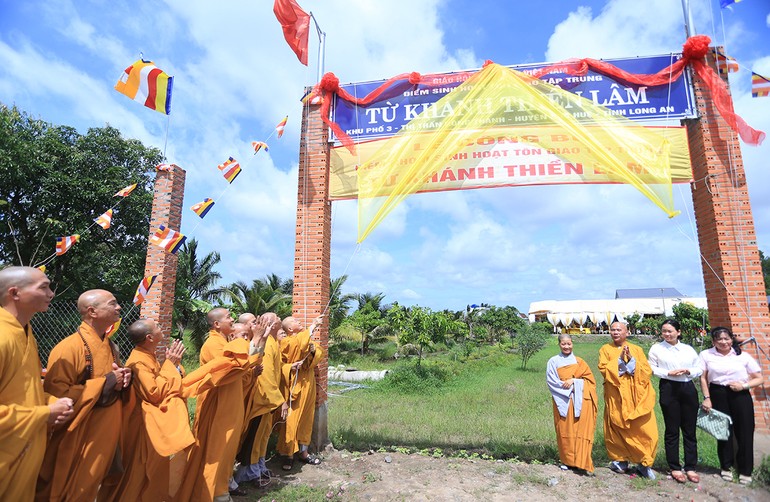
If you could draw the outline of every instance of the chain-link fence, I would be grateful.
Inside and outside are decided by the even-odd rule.
[[[34,334],[37,341],[40,360],[43,367],[47,366],[48,356],[54,346],[68,336],[76,332],[81,320],[76,301],[63,302],[52,302],[47,312],[35,314],[31,322]],[[119,346],[121,361],[125,362],[134,347],[127,336],[127,328],[140,317],[140,309],[129,302],[124,303],[121,310],[122,322],[117,332],[112,336],[112,340]]]

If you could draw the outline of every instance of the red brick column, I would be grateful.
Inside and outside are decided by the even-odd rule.
[[[152,319],[159,324],[164,334],[170,334],[172,327],[172,317],[175,292],[178,259],[176,255],[169,253],[155,245],[148,243],[144,276],[159,274],[141,306],[141,316]],[[149,236],[162,224],[174,230],[179,231],[181,224],[186,172],[178,166],[173,165],[173,169],[169,171],[157,171],[155,182]],[[165,344],[160,344],[157,353],[159,361],[165,360]]]
[[[329,190],[328,174],[329,170],[329,156],[328,129],[321,120],[320,106],[304,106],[300,145],[294,274],[293,297],[293,315],[306,327],[319,315],[323,313],[329,301],[330,293],[331,203],[328,198]],[[329,444],[327,421],[328,355],[328,315],[321,326],[315,331],[314,340],[324,350],[324,358],[316,369],[317,392],[312,447],[317,451]]]
[[[692,194],[697,226],[705,288],[708,304],[710,326],[727,326],[735,333],[746,337],[755,335],[758,345],[770,348],[770,318],[755,234],[755,230],[742,160],[739,138],[719,115],[714,106],[708,89],[694,76],[695,101],[700,118],[686,121],[693,172]],[[756,427],[757,433],[770,434],[770,383],[754,391]],[[770,376],[770,365],[752,342],[743,346],[761,365],[766,382]],[[708,63],[716,70],[712,51]]]

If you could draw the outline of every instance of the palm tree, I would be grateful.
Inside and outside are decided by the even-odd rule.
[[[383,311],[383,306],[382,302],[385,297],[385,293],[374,293],[369,292],[363,293],[355,294],[355,299],[358,303],[358,310],[363,310],[369,304],[373,310]]]
[[[220,297],[227,289],[214,286],[221,278],[221,274],[213,269],[220,262],[221,258],[218,252],[212,251],[199,261],[197,251],[198,241],[192,238],[189,242],[185,243],[178,255],[177,276],[175,294],[173,319],[180,337],[185,333],[186,329],[191,328],[190,338],[197,349],[201,348],[207,329],[205,314],[212,308],[212,302]]]
[[[346,274],[330,281],[330,295],[328,311],[329,325],[329,332],[332,333],[339,327],[348,315],[349,306],[349,302],[356,299],[356,295],[350,293],[342,295],[341,289],[348,277]]]
[[[292,302],[291,289],[293,280],[282,281],[276,274],[269,274],[265,280],[255,279],[249,287],[243,280],[230,285],[230,296],[233,302],[232,310],[237,313],[249,312],[258,315],[268,312],[273,312],[282,318],[290,316],[292,312]]]

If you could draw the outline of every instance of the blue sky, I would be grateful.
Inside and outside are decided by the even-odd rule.
[[[284,41],[269,0],[210,2],[197,0],[112,2],[105,0],[0,1],[0,99],[47,121],[74,126],[81,131],[109,124],[144,143],[164,149],[167,118],[140,106],[112,90],[122,70],[142,53],[176,78],[167,146],[167,159],[187,169],[186,208],[206,197],[218,198],[227,185],[215,167],[231,155],[240,160],[244,171],[199,226],[195,214],[186,210],[181,230],[197,238],[203,251],[219,250],[225,282],[256,279],[272,272],[287,278],[293,273],[298,149],[303,88],[317,82],[317,41],[311,33],[309,68],[300,65]],[[527,309],[531,301],[612,298],[617,288],[674,287],[691,296],[705,295],[688,185],[674,187],[676,205],[683,213],[672,220],[631,187],[602,185],[505,188],[412,196],[386,219],[357,249],[355,201],[333,203],[332,275],[349,274],[345,292],[385,292],[387,301],[454,309],[481,302]],[[384,79],[403,72],[431,73],[479,67],[487,58],[502,64],[556,61],[572,57],[629,57],[679,52],[685,39],[680,0],[617,0],[517,2],[451,0],[393,1],[300,0],[300,5],[315,14],[327,36],[325,67],[345,82]],[[729,76],[736,109],[752,126],[770,133],[770,98],[751,99],[749,69],[770,76],[770,3],[758,0],[745,0],[724,11],[718,8],[718,0],[691,0],[695,32],[709,35],[741,63],[741,71]],[[760,249],[770,253],[770,139],[762,147],[741,147]],[[250,141],[265,139],[287,113],[290,119],[284,137],[269,139],[270,152],[251,156]],[[120,180],[104,180],[122,188]]]

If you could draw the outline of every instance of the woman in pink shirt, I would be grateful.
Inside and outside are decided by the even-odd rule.
[[[732,334],[728,328],[717,327],[712,329],[711,334],[713,347],[700,353],[701,364],[704,370],[701,376],[701,387],[704,397],[702,407],[707,413],[713,408],[729,415],[733,419],[728,441],[718,441],[717,450],[721,468],[721,477],[728,481],[733,481],[732,466],[737,466],[740,484],[750,484],[753,467],[753,437],[755,428],[753,401],[749,389],[762,385],[763,380],[758,363],[747,353],[736,354],[732,346]],[[733,446],[734,437],[737,444],[737,452]]]

